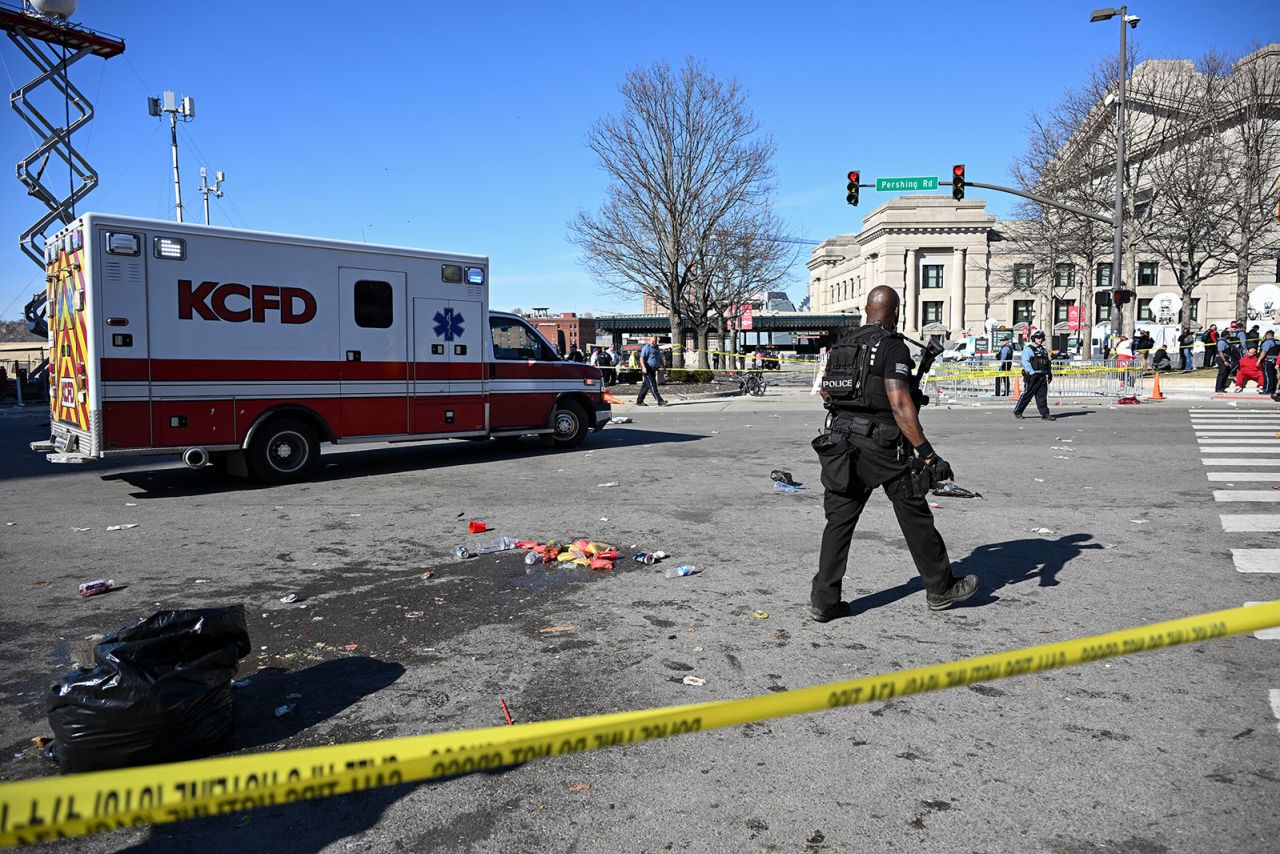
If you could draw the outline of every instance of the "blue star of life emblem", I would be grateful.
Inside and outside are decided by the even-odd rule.
[[[445,341],[451,342],[464,334],[464,316],[455,312],[453,308],[446,308],[435,313],[434,318],[435,323],[434,330],[437,337],[443,337]]]

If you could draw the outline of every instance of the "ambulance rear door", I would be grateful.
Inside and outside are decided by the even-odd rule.
[[[406,272],[343,267],[339,271],[341,321],[339,327],[341,418],[342,437],[402,435],[408,433],[409,421],[408,369],[409,365],[408,337],[411,322],[406,305]]]

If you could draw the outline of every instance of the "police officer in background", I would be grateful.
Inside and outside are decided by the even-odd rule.
[[[1049,353],[1043,345],[1045,334],[1042,330],[1036,330],[1021,355],[1022,370],[1025,387],[1013,413],[1015,418],[1023,418],[1023,412],[1033,397],[1043,420],[1053,421],[1057,418],[1050,413],[1047,404],[1048,385],[1052,380],[1052,363]]]
[[[899,296],[891,287],[879,286],[870,291],[865,311],[866,325],[843,333],[832,348],[821,385],[828,415],[827,430],[812,442],[821,462],[826,521],[817,573],[812,580],[811,617],[822,623],[853,613],[840,596],[851,540],[862,510],[874,490],[882,486],[890,499],[916,567],[925,584],[928,609],[944,610],[971,597],[979,589],[977,576],[954,577],[945,544],[936,528],[926,498],[931,484],[952,478],[951,466],[937,454],[926,439],[918,418],[918,406],[926,400],[919,393],[912,360],[903,337],[895,331],[899,316]]]
[[[1014,350],[1012,340],[1005,340],[998,351],[998,369],[1001,375],[996,377],[995,386],[995,397],[1008,397],[1011,392],[1011,383],[1008,374],[1011,369]]]

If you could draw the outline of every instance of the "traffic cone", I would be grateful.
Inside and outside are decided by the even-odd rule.
[[[608,403],[618,405],[624,404],[624,401],[618,398],[609,391],[606,390],[602,392],[603,400]]]
[[[1012,396],[1020,399],[1022,392],[1021,388],[1020,373],[1016,373],[1014,377],[1014,382]]]
[[[1160,374],[1156,371],[1155,375],[1152,395],[1147,398],[1148,400],[1157,401],[1161,401],[1166,399],[1161,390]]]

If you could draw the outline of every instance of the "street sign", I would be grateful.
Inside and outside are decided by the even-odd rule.
[[[900,191],[937,190],[938,184],[936,176],[918,177],[876,178],[876,190],[885,192]]]

